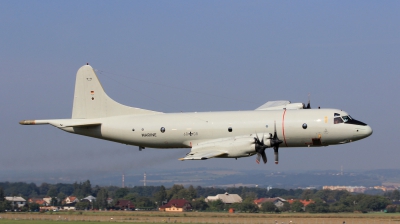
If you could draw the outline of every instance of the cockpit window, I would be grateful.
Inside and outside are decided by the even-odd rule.
[[[344,123],[343,122],[343,121],[341,117],[335,117],[334,120],[334,124]]]
[[[346,123],[348,122],[353,119],[349,116],[342,116],[342,118],[345,124]]]
[[[338,113],[334,113],[334,117],[340,116],[340,114]]]

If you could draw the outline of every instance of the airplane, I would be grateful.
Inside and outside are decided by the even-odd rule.
[[[347,112],[336,109],[311,109],[310,102],[306,105],[302,103],[293,103],[284,100],[276,101],[269,101],[254,110],[244,111],[176,113],[165,113],[126,106],[115,101],[106,94],[94,70],[90,65],[86,64],[77,71],[71,119],[25,120],[18,122],[23,125],[35,125],[48,124],[67,132],[106,140],[131,145],[138,146],[140,151],[146,147],[163,149],[174,148],[192,148],[181,160],[204,160],[214,158],[238,158],[256,155],[256,162],[260,163],[262,157],[263,164],[267,163],[266,149],[270,148],[274,150],[275,164],[279,162],[279,148],[294,147],[317,147],[349,143],[368,137],[373,133],[372,128],[368,125],[351,117]]]

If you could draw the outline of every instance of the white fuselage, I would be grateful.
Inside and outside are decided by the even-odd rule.
[[[153,114],[149,115],[130,115],[101,118],[101,126],[87,127],[66,127],[55,125],[63,130],[82,135],[94,137],[136,146],[156,148],[189,148],[196,143],[216,139],[255,134],[268,136],[274,132],[274,125],[275,121],[278,136],[283,142],[279,147],[297,147],[324,146],[352,142],[367,137],[372,133],[372,129],[367,125],[363,126],[343,123],[334,124],[333,118],[334,112],[347,116],[346,112],[334,109],[282,110],[268,111],[249,111],[217,112]],[[304,123],[307,127],[303,128]]]

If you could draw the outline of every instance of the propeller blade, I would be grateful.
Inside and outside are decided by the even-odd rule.
[[[261,145],[264,146],[264,135],[263,133],[263,137],[261,141]]]
[[[275,164],[278,164],[279,162],[279,154],[277,149],[275,152],[274,150],[275,158]]]
[[[274,121],[274,134],[273,139],[277,139],[276,125],[276,121]]]
[[[258,165],[260,163],[260,159],[261,155],[260,153],[257,153],[256,162]]]
[[[266,154],[264,149],[262,152],[263,153],[261,153],[264,164],[268,163],[267,162],[267,159]]]
[[[261,143],[257,134],[255,135],[257,136],[253,139],[255,139],[255,143],[260,144]]]

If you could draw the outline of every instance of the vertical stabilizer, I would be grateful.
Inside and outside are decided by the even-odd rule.
[[[110,98],[105,92],[98,78],[93,69],[90,65],[84,65],[78,70],[76,78],[73,107],[72,114],[72,118],[74,119],[97,118],[113,116],[135,114],[144,114],[159,113],[159,112],[130,107],[120,104]]]

